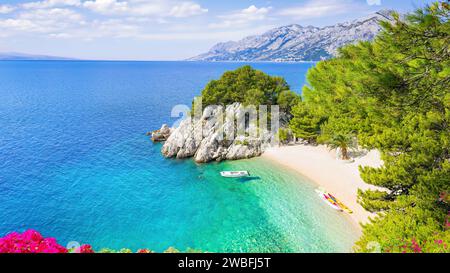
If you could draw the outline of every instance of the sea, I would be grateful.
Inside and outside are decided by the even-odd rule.
[[[225,72],[248,64],[271,75],[284,77],[294,91],[300,93],[306,82],[306,73],[315,63],[251,63],[75,61],[0,61],[0,237],[14,231],[21,232],[33,228],[47,237],[54,237],[61,246],[71,243],[90,244],[95,250],[128,248],[135,251],[144,247],[160,253],[170,247],[184,251],[223,252],[230,253],[253,252],[350,252],[358,232],[344,215],[332,209],[319,198],[314,191],[317,186],[302,175],[261,158],[221,163],[197,164],[191,160],[164,159],[160,154],[161,144],[153,144],[145,132],[160,128],[163,123],[173,125],[180,118],[170,116],[174,105],[189,105],[210,80],[217,79]],[[227,179],[220,176],[220,170],[250,170],[251,177],[244,179]]]

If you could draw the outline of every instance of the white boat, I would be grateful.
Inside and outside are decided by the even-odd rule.
[[[235,178],[246,177],[250,175],[248,171],[224,171],[220,172],[221,176],[229,178]]]

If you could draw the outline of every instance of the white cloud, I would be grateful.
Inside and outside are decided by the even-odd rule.
[[[381,5],[381,0],[367,0],[367,4],[371,6],[376,5]]]
[[[239,27],[246,26],[250,23],[256,21],[260,21],[266,19],[269,13],[272,8],[268,7],[257,8],[255,5],[251,5],[251,6],[245,9],[229,14],[219,16],[222,21],[218,23],[214,23],[209,25],[210,28],[220,28]]]
[[[112,38],[161,39],[176,39],[178,35],[188,34],[182,31],[171,31],[169,28],[179,23],[172,22],[169,18],[181,18],[198,15],[208,11],[195,2],[178,0],[87,0],[83,1],[75,0],[43,0],[18,4],[7,9],[0,5],[5,12],[14,9],[14,13],[0,20],[0,27],[2,36],[9,36],[48,37],[55,39],[69,39],[73,38],[87,40],[102,38]],[[152,27],[156,24],[164,24],[164,28]]]
[[[60,33],[51,33],[50,32],[49,37],[56,38],[58,38],[65,39],[74,37],[72,35],[67,33],[62,32]]]
[[[28,20],[16,19],[3,19],[5,20],[0,20],[0,26],[3,30],[3,34],[6,35],[8,31],[13,30],[31,30],[35,28],[36,26],[32,22]]]
[[[233,17],[237,19],[242,19],[246,18],[249,20],[260,20],[265,19],[266,16],[271,8],[272,7],[269,7],[257,8],[254,4],[246,9],[244,9],[239,13],[231,17]]]
[[[157,28],[149,28],[149,22],[155,22],[160,23],[166,17],[186,17],[206,12],[206,10],[191,2],[177,2],[179,6],[168,5],[168,1],[150,0],[130,0],[126,1],[106,0],[94,0],[84,1],[77,9],[61,8],[50,8],[51,6],[62,3],[62,0],[50,0],[48,1],[32,2],[34,5],[18,6],[18,12],[5,19],[0,19],[0,29],[2,29],[2,36],[25,35],[33,34],[37,37],[48,37],[56,39],[67,39],[74,38],[86,40],[91,40],[101,38],[125,38],[148,39],[174,39],[181,34],[188,34],[175,31],[169,33]],[[90,14],[82,14],[84,7],[94,12],[109,15],[106,17],[100,17]],[[77,4],[73,1],[66,0],[65,4]],[[189,3],[188,5],[182,3]]]
[[[41,9],[30,12],[26,12],[19,15],[19,18],[39,21],[40,20],[52,20],[59,21],[57,20],[66,21],[74,21],[72,22],[80,21],[84,18],[83,17],[82,15],[74,11],[69,9],[58,8],[55,8],[51,9]]]
[[[57,7],[72,6],[80,6],[82,1],[78,0],[42,0],[44,1],[29,2],[22,4],[22,7],[26,9],[40,9]]]
[[[99,20],[94,22],[91,26],[93,29],[92,34],[83,35],[87,37],[95,38],[102,37],[125,38],[134,37],[140,34],[140,26],[136,25],[124,23],[124,21],[119,19],[108,19],[110,20],[102,21]]]
[[[43,0],[14,5],[15,12],[0,21],[1,35],[5,37],[27,37],[27,39],[70,39],[74,41],[87,41],[115,39],[132,39],[146,41],[183,41],[200,40],[217,42],[226,39],[235,39],[274,27],[266,24],[264,20],[268,18],[271,7],[257,7],[253,5],[247,8],[228,13],[217,17],[221,23],[234,25],[230,28],[218,29],[211,29],[205,28],[209,21],[202,21],[203,23],[188,24],[186,18],[181,22],[170,18],[184,18],[208,13],[208,9],[192,1],[174,0],[86,0],[82,1],[74,0]]]
[[[99,13],[108,14],[118,13],[122,12],[126,12],[129,10],[128,3],[129,2],[121,2],[114,0],[95,0],[93,1],[87,1],[83,3],[83,6],[91,10]]]
[[[286,16],[294,17],[300,19],[306,19],[322,17],[324,16],[341,14],[351,12],[357,7],[357,4],[351,0],[310,0],[304,4],[299,6],[291,7],[284,9],[279,12],[279,15]]]
[[[122,0],[90,0],[83,3],[83,7],[84,7],[98,13],[110,15],[133,16],[153,16],[161,18],[166,17],[190,17],[208,12],[208,10],[193,2],[184,1],[154,0],[130,0],[126,1]]]
[[[13,12],[15,9],[15,7],[8,5],[0,5],[0,14],[7,14]]]
[[[190,2],[183,2],[173,7],[170,12],[170,15],[181,18],[182,17],[188,17],[203,14],[208,12],[208,9],[203,8],[198,4]]]
[[[0,26],[5,32],[12,31],[19,31],[29,33],[35,32],[38,33],[44,33],[62,31],[66,29],[84,24],[83,16],[69,9],[53,8],[55,9],[42,9],[29,11],[20,13],[17,17],[0,20]]]
[[[170,6],[168,1],[166,0],[130,0],[130,5],[129,3],[130,8],[128,11],[128,15],[133,16],[146,16],[161,17],[166,16],[169,11],[171,6]]]

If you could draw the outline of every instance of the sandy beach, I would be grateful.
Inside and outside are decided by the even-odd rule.
[[[362,206],[357,203],[357,193],[358,189],[376,189],[377,187],[365,183],[360,177],[358,166],[367,166],[378,167],[383,164],[378,151],[372,151],[353,158],[355,162],[349,163],[336,159],[336,153],[330,150],[325,146],[321,145],[317,146],[300,145],[271,148],[263,154],[263,158],[277,162],[298,172],[327,190],[332,193],[353,211],[353,214],[347,214],[353,224],[361,230],[360,223],[366,223],[370,217],[374,217],[375,215],[365,210]]]

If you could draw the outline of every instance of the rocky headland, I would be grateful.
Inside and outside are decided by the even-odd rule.
[[[201,117],[196,119],[192,118],[184,119],[176,129],[163,124],[162,128],[152,133],[152,140],[155,142],[164,142],[161,152],[165,157],[181,159],[193,157],[196,162],[201,163],[205,163],[213,161],[234,160],[256,157],[261,155],[273,142],[275,137],[273,133],[256,128],[256,124],[249,123],[242,134],[239,126],[236,126],[236,121],[246,119],[242,116],[247,113],[241,103],[235,103],[226,107],[220,106],[209,106],[205,108]],[[256,134],[249,134],[253,129]]]

